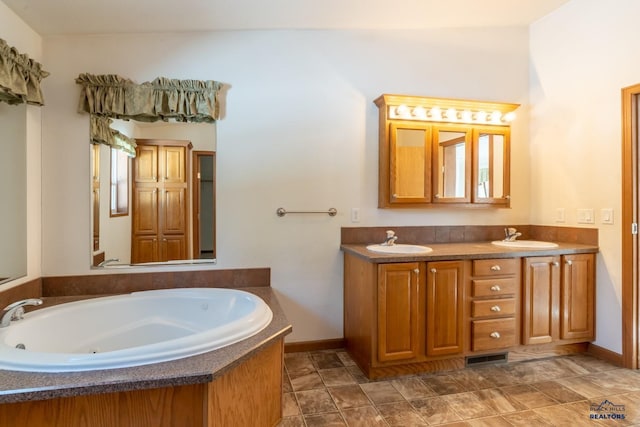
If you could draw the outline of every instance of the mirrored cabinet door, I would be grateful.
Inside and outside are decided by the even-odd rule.
[[[507,204],[510,196],[509,180],[509,128],[493,128],[475,128],[474,135],[474,166],[473,179],[474,203],[499,204]]]
[[[434,203],[453,203],[470,202],[471,170],[471,163],[472,133],[470,128],[442,127],[433,127],[433,154],[435,159],[433,172],[434,180]]]
[[[430,148],[431,132],[430,127],[415,123],[391,123],[390,128],[391,143],[390,148],[390,198],[393,203],[422,203],[429,202],[431,198],[431,152]]]

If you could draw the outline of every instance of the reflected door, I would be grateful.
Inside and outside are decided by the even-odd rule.
[[[436,192],[433,202],[440,203],[457,203],[470,201],[471,153],[471,130],[467,128],[434,128],[434,155],[436,159],[434,166],[434,177]]]
[[[479,128],[474,131],[474,155],[473,198],[475,203],[499,204],[508,203],[510,189],[509,188],[509,128]]]

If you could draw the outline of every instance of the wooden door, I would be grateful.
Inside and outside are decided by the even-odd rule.
[[[409,263],[379,264],[378,269],[378,314],[377,318],[378,360],[382,362],[389,361],[415,359],[419,353],[420,312],[420,300],[423,296],[419,279],[420,275],[419,262]]]
[[[560,283],[560,257],[530,257],[523,260],[524,286],[523,311],[523,344],[537,344],[553,342],[559,338],[559,305]]]
[[[191,147],[190,143],[183,141],[147,140],[138,140],[137,155],[133,162],[134,169],[132,216],[132,263],[153,262],[188,259],[188,232],[189,228],[188,203],[189,192],[188,181],[188,159],[187,152]]]
[[[563,255],[562,273],[561,310],[562,315],[561,330],[561,339],[568,339],[583,338],[589,340],[594,340],[594,283],[595,271],[593,254]]]
[[[446,355],[459,353],[463,351],[463,295],[465,272],[463,261],[445,261],[443,262],[431,262],[427,264],[427,290],[426,327],[426,351],[428,356]]]
[[[388,185],[390,196],[390,203],[430,203],[431,196],[431,127],[419,123],[392,122],[390,126],[389,159],[389,181]]]

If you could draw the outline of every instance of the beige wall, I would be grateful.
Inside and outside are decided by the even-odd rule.
[[[617,0],[613,2],[594,0],[574,0],[530,27],[531,68],[530,77],[532,110],[531,119],[531,195],[532,219],[534,223],[560,225],[554,221],[556,208],[565,208],[566,225],[577,225],[576,209],[593,208],[595,213],[595,226],[599,228],[601,250],[597,265],[597,344],[616,352],[621,352],[621,126],[621,88],[640,83],[640,57],[636,54],[640,31],[637,20],[640,15],[640,2],[633,0]],[[602,224],[601,208],[614,208],[614,225]]]

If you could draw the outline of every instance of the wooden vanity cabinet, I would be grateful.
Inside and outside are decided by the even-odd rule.
[[[470,282],[469,303],[470,325],[470,350],[474,352],[498,350],[518,345],[520,340],[519,328],[520,276],[520,264],[518,258],[508,259],[485,259],[472,261],[472,278]]]
[[[425,281],[421,278],[420,263],[414,262],[410,263],[404,263],[382,264],[378,265],[377,308],[377,347],[378,360],[382,362],[417,359],[421,351],[420,337],[424,335],[424,309]]]
[[[523,345],[550,343],[560,340],[591,341],[595,338],[594,330],[595,254],[575,254],[550,257],[529,257],[523,259],[524,273],[523,287],[524,291],[523,316]]]

